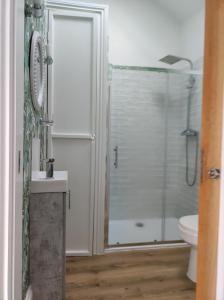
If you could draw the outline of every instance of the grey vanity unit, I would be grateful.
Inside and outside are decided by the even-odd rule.
[[[33,300],[61,300],[65,299],[65,290],[64,286],[65,274],[65,229],[66,207],[66,196],[67,183],[66,179],[64,187],[59,185],[63,182],[58,182],[58,185],[54,182],[57,178],[49,180],[50,179],[41,179],[40,182],[33,177],[31,190],[32,190],[30,202],[30,267],[31,285],[33,292]]]

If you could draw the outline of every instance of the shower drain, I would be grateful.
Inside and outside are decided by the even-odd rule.
[[[144,227],[144,223],[140,222],[138,222],[134,225],[136,225],[136,227],[140,227],[140,228]]]

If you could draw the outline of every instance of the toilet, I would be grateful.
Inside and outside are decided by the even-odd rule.
[[[198,234],[198,215],[193,215],[191,216],[185,216],[180,218],[179,221],[179,227],[181,238],[191,246],[191,250],[190,257],[187,274],[188,278],[194,282],[196,282],[197,278],[197,254]]]

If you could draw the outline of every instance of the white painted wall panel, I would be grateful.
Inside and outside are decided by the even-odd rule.
[[[66,226],[67,230],[66,241],[66,246],[68,252],[74,250],[74,245],[76,251],[84,252],[87,249],[91,249],[92,245],[88,245],[91,237],[89,229],[91,225],[90,211],[91,205],[91,168],[90,170],[91,162],[91,143],[88,141],[80,141],[68,139],[56,139],[54,142],[54,155],[56,159],[56,163],[55,166],[57,170],[68,170],[69,185],[68,186],[70,191],[71,201],[71,206],[69,210],[69,201],[67,205],[67,222]]]
[[[91,107],[92,85],[92,60],[93,46],[92,42],[93,26],[93,19],[81,18],[69,16],[56,16],[54,22],[54,77],[54,119],[55,121],[54,132],[62,132],[71,133],[76,132],[87,133],[91,131],[91,115],[92,111]]]

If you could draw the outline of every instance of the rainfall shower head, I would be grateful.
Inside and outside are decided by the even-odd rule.
[[[172,55],[168,55],[159,60],[160,61],[167,64],[172,65],[177,63],[178,62],[183,61],[187,61],[190,65],[191,69],[193,69],[193,64],[191,60],[186,58],[176,56]]]
[[[180,61],[180,58],[176,56],[170,55],[168,55],[166,56],[161,59],[160,60],[160,61],[165,63],[168,64],[172,65]]]

